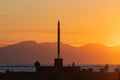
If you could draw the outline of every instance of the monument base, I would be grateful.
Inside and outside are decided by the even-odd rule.
[[[54,61],[54,67],[63,67],[63,59],[61,58],[55,58]]]

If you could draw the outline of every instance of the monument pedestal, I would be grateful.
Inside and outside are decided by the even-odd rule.
[[[63,67],[63,59],[61,58],[55,58],[54,61],[54,67]]]

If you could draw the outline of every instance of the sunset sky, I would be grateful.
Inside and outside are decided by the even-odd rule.
[[[120,0],[0,0],[0,44],[8,44],[13,43],[30,40],[34,40],[40,43],[45,42],[56,42],[57,35],[56,34],[57,24],[58,18],[61,22],[61,41],[65,43],[77,46],[80,45],[91,43],[97,43],[111,45],[120,45]]]

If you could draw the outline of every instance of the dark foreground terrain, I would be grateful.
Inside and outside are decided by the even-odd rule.
[[[120,73],[118,72],[41,72],[43,73],[37,72],[30,72],[32,73],[28,72],[30,73],[26,72],[11,72],[9,73],[1,74],[0,79],[1,80],[120,80]]]

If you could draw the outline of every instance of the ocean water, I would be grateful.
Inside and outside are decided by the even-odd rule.
[[[34,66],[0,66],[0,73],[5,73],[6,71],[7,70],[15,72],[35,72],[36,71]]]
[[[9,71],[14,71],[14,72],[35,72],[36,71],[34,66],[19,66],[17,65],[17,66],[4,66],[4,65],[0,66],[0,73],[5,73],[6,72],[6,70],[9,70]],[[84,69],[88,70],[89,68],[92,68],[94,72],[99,72],[99,69],[104,67],[104,65],[79,65],[79,66],[81,66],[81,70]],[[108,68],[109,72],[114,72],[114,70],[115,68],[119,68],[119,71],[120,71],[120,65],[111,65],[109,66],[109,69]],[[46,65],[47,67],[48,65]],[[50,67],[51,65],[49,65]],[[67,66],[67,65],[64,65]],[[44,65],[45,66],[45,65]],[[78,66],[78,65],[77,65]]]
[[[83,66],[82,65],[81,70],[84,69],[89,70],[87,69],[92,68],[94,72],[100,72],[100,68],[104,68],[104,66]],[[120,72],[120,67],[118,66],[109,66],[108,71],[110,72],[114,72],[115,68],[118,68]]]

